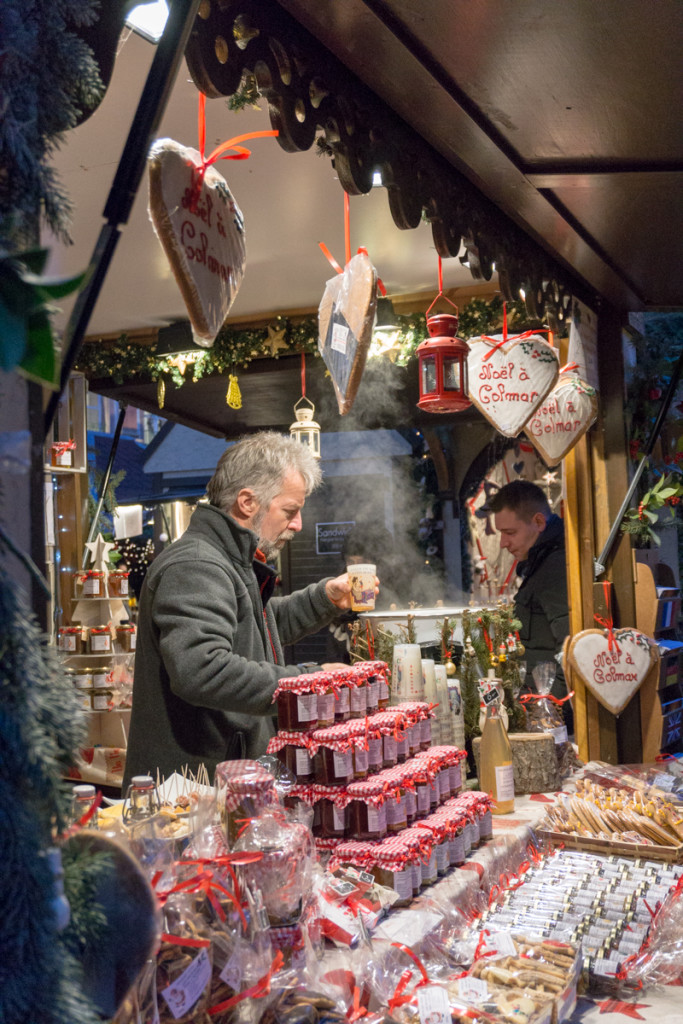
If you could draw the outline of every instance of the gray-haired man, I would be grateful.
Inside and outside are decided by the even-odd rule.
[[[168,775],[187,764],[192,771],[204,763],[211,774],[219,761],[262,755],[273,732],[271,698],[280,678],[299,674],[301,668],[284,665],[282,647],[324,627],[343,609],[350,608],[350,589],[347,576],[325,579],[285,598],[271,597],[275,581],[275,571],[265,563],[302,527],[301,514],[306,497],[321,483],[321,468],[308,449],[280,433],[262,432],[242,440],[225,451],[207,488],[210,504],[198,504],[185,534],[152,562],[141,591],[132,716],[124,777],[150,771]]]

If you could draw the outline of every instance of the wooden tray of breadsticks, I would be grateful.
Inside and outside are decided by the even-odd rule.
[[[601,786],[584,779],[578,781],[576,795],[564,794],[558,802],[547,810],[545,818],[537,829],[538,835],[554,845],[563,844],[568,848],[651,859],[672,863],[683,863],[683,818],[680,806],[667,799],[660,793],[635,791],[625,788]]]

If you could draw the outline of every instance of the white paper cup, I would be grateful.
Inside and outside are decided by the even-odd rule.
[[[418,644],[394,645],[393,660],[392,689],[392,704],[397,704],[404,701],[421,700],[424,688],[423,683],[421,660],[421,648]]]
[[[351,610],[359,612],[375,610],[375,586],[376,566],[372,564],[356,564],[347,566],[347,571],[351,588]]]

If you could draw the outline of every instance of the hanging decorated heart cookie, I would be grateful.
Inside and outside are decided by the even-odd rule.
[[[351,410],[364,368],[371,340],[376,306],[377,274],[367,254],[361,249],[346,265],[342,274],[338,274],[327,282],[318,313],[319,330],[318,347],[331,376],[337,399],[340,414],[345,415]]]
[[[246,260],[245,238],[243,217],[224,179],[214,166],[203,167],[200,152],[163,138],[153,146],[148,159],[149,179],[149,213],[187,307],[195,343],[210,348],[226,318],[243,278]]]
[[[468,340],[470,351],[467,362],[469,398],[472,402],[498,431],[508,437],[516,437],[540,406],[558,378],[559,364],[556,352],[541,336],[528,332],[522,335],[505,337],[501,335],[476,337]]]
[[[571,640],[568,650],[568,659],[574,672],[578,674],[588,689],[602,705],[615,715],[620,713],[638,690],[659,657],[657,647],[642,633],[632,628],[609,629],[587,629],[575,635]]]
[[[525,432],[547,465],[554,466],[558,464],[596,420],[598,405],[595,389],[574,375],[562,375],[525,427]]]

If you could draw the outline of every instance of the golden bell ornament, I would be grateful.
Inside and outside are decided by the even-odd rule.
[[[452,660],[449,657],[444,664],[445,670],[446,668],[446,673],[448,677],[453,677],[456,672],[456,667]]]
[[[520,658],[524,657],[525,652],[525,648],[522,643],[518,641],[516,649],[516,655]]]

